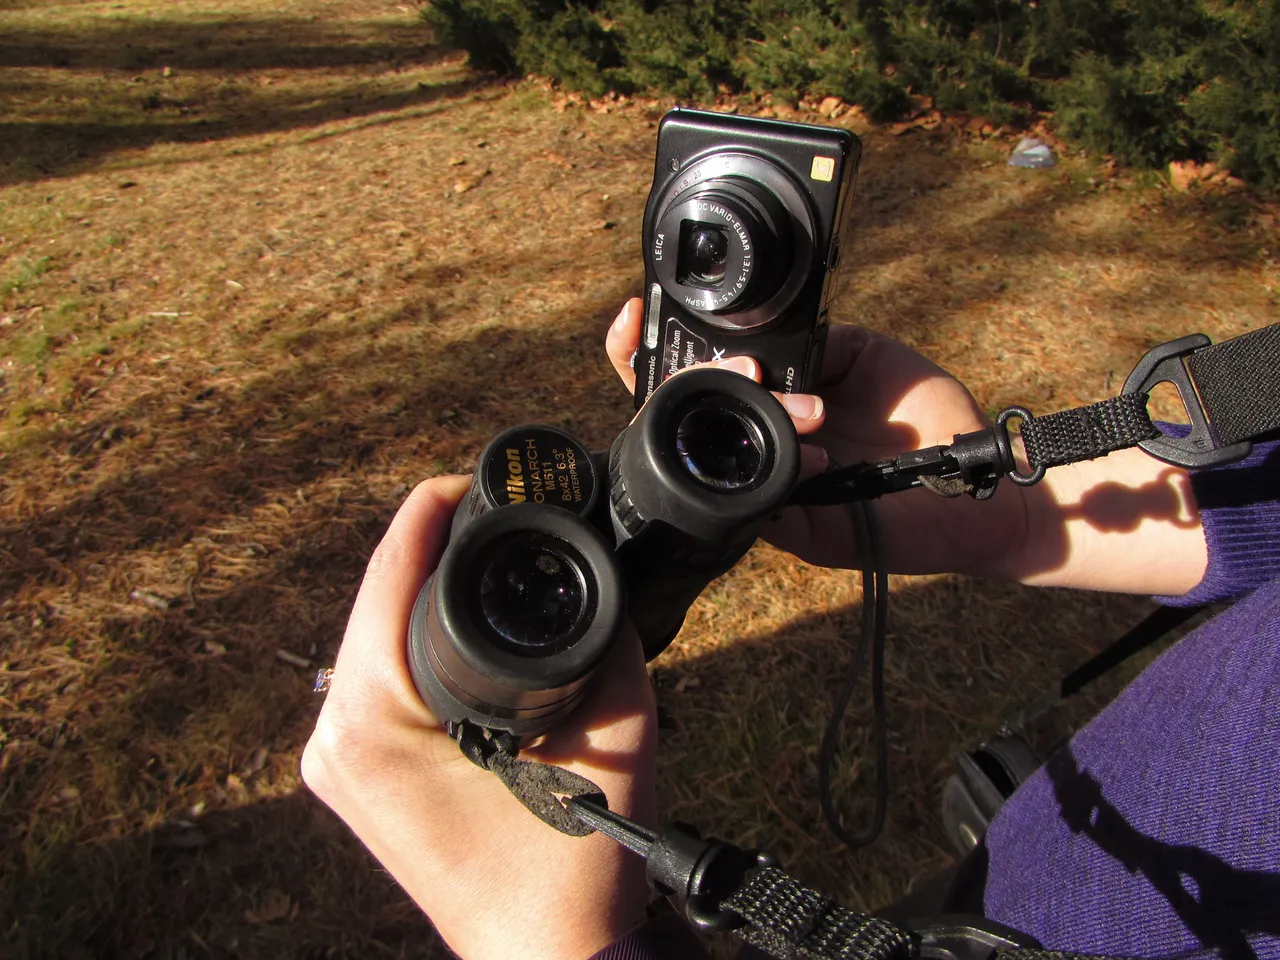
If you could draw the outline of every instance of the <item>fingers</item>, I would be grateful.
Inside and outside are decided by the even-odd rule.
[[[613,367],[626,388],[633,393],[635,388],[635,373],[631,366],[631,359],[639,343],[643,312],[641,300],[633,297],[625,303],[606,335],[606,352]],[[805,435],[818,430],[824,422],[825,410],[822,400],[815,395],[774,393],[791,416],[798,434]],[[735,356],[710,364],[695,364],[680,370],[677,374],[707,366],[730,370],[762,383],[763,375],[759,362],[748,356]]]
[[[812,444],[800,444],[800,468],[798,481],[803,481],[809,478],[825,472],[829,465],[829,456],[823,447]]]
[[[798,434],[803,435],[813,433],[822,427],[825,417],[825,406],[820,396],[807,394],[785,394],[773,391],[773,396],[779,401],[790,416]],[[678,371],[675,377],[694,370],[710,367],[732,371],[759,383],[763,381],[763,372],[758,362],[752,357],[741,355],[714,362],[693,364]]]
[[[451,476],[431,479],[419,484],[403,504],[371,558],[355,602],[335,668],[333,689],[359,689],[374,680],[400,688],[408,679],[404,653],[408,623],[417,595],[444,550],[454,509],[468,487],[468,477]]]
[[[808,394],[782,394],[774,393],[776,397],[790,416],[798,434],[803,435],[810,434],[820,429],[825,420],[825,404],[820,396]]]
[[[641,330],[642,314],[642,305],[639,298],[633,298],[627,301],[611,326],[606,336],[606,352],[616,372],[629,392],[634,392],[635,384],[635,374],[631,367],[631,359],[639,343]]]

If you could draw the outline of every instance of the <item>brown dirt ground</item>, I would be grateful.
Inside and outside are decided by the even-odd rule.
[[[363,564],[407,489],[426,476],[466,469],[496,430],[524,420],[558,421],[601,446],[627,421],[628,399],[607,370],[600,344],[610,318],[643,277],[637,246],[660,104],[570,105],[537,82],[507,84],[469,73],[459,55],[433,47],[410,7],[369,0],[90,3],[25,0],[0,5],[0,717],[0,938],[7,956],[426,957],[442,955],[424,919],[337,822],[301,789],[296,763],[317,711],[309,671],[279,660],[280,649],[319,665],[332,660]],[[837,318],[894,334],[956,373],[992,411],[1015,401],[1043,413],[1111,396],[1145,348],[1197,329],[1222,339],[1276,320],[1280,291],[1275,206],[1239,192],[1172,192],[1158,176],[1117,175],[1095,159],[1074,155],[1048,173],[1006,167],[1012,135],[974,140],[945,125],[900,133],[858,126],[866,141],[854,250]],[[842,852],[821,827],[815,794],[817,742],[847,660],[859,591],[851,575],[814,569],[763,545],[699,600],[679,641],[655,669],[665,721],[661,774],[666,812],[746,844],[758,844],[853,908],[882,904],[950,859],[937,807],[951,753],[1144,614],[1144,599],[1034,589],[948,577],[896,578],[888,667],[893,790],[884,838],[855,857]],[[837,784],[849,823],[870,816],[869,709],[851,714]]]

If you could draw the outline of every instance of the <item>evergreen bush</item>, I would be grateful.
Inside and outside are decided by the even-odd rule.
[[[911,107],[911,94],[930,96],[944,112],[978,114],[1000,122],[1021,122],[1037,111],[1052,110],[1062,134],[1132,164],[1159,166],[1181,159],[1215,159],[1260,188],[1280,189],[1280,0],[679,0],[433,0],[423,13],[442,41],[467,51],[475,67],[513,74],[537,73],[592,96],[611,90],[706,101],[721,93],[766,93],[790,99],[836,96],[863,107],[874,119],[892,119]]]

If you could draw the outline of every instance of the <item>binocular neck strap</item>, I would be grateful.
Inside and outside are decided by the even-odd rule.
[[[607,802],[600,788],[585,778],[553,765],[518,759],[519,739],[511,734],[492,731],[465,720],[445,727],[468,760],[495,774],[534,815],[565,835],[583,837],[598,829],[646,858],[648,874],[660,877],[658,888],[688,910],[691,920],[709,930],[728,930],[772,956],[792,960],[999,960],[1109,960],[1086,955],[1037,949],[1033,941],[991,935],[990,925],[978,918],[942,917],[943,924],[925,922],[911,933],[884,919],[847,910],[775,867],[771,858],[755,857],[755,866],[741,871],[716,869],[714,860],[744,853],[724,841],[702,840],[693,829],[677,824],[658,835],[608,811]]]
[[[820,958],[824,960],[906,960],[918,956],[911,935],[886,920],[844,909],[774,866],[751,871],[742,887],[721,902],[721,906],[741,916],[747,925],[733,932],[749,943],[776,958]]]
[[[518,759],[519,739],[509,733],[496,733],[466,720],[446,725],[447,731],[458,743],[463,754],[477,766],[495,774],[518,800],[538,818],[561,833],[576,837],[585,837],[594,831],[565,807],[563,800],[567,798],[587,799],[602,804],[606,803],[603,791],[591,781],[560,767],[539,762]]]

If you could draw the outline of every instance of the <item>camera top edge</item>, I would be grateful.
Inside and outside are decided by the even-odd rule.
[[[784,171],[807,196],[820,223],[819,233],[829,237],[835,225],[824,212],[829,206],[834,215],[836,199],[849,192],[861,155],[861,142],[854,133],[842,128],[677,107],[667,113],[659,124],[653,186],[646,205],[643,245],[648,249],[656,211],[670,202],[687,171],[714,157],[735,154],[754,155]],[[821,176],[815,176],[819,169],[814,163],[826,163]],[[825,236],[818,243],[825,250]]]
[[[844,127],[759,117],[749,117],[729,113],[677,106],[664,115],[659,125],[660,132],[670,126],[687,127],[699,132],[705,131],[708,125],[770,141],[775,136],[784,136],[789,143],[795,143],[798,137],[806,136],[813,139],[815,145],[826,147],[833,141],[839,145],[845,158],[861,153],[861,139],[855,134]]]

